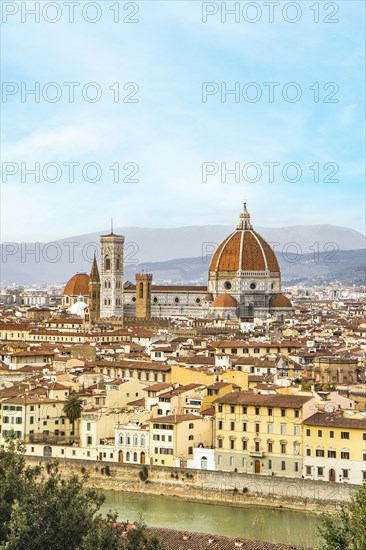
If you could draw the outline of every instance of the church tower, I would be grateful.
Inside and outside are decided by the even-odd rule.
[[[114,234],[112,227],[110,234],[102,236],[100,240],[101,244],[101,287],[100,318],[117,317],[123,317],[123,264],[124,242],[124,236]]]
[[[89,286],[89,321],[93,323],[100,318],[100,287],[101,287],[98,267],[95,254],[94,256],[90,277]]]
[[[151,298],[152,278],[152,274],[136,274],[136,317],[139,318],[147,319],[151,318]]]

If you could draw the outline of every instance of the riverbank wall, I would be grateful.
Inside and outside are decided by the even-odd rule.
[[[342,502],[348,501],[358,488],[358,486],[300,479],[289,479],[277,477],[239,473],[178,468],[170,468],[159,466],[121,464],[114,462],[105,462],[67,459],[58,461],[60,472],[66,476],[74,473],[80,475],[88,474],[87,485],[98,489],[119,491],[123,493],[148,494],[178,498],[187,501],[238,506],[256,505],[316,512],[322,512],[333,509]],[[26,457],[29,464],[41,463],[45,465],[56,460],[52,458]]]

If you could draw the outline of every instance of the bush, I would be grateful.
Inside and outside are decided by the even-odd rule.
[[[320,536],[319,550],[366,550],[366,480],[349,502],[350,503],[342,504],[337,512],[323,515],[321,524],[318,529],[318,533]]]
[[[76,550],[164,550],[157,538],[149,536],[142,521],[138,522],[135,529],[126,532],[126,524],[116,524],[117,514],[109,512],[104,518],[99,511],[105,498],[92,489],[84,487],[84,479],[74,474],[67,478],[62,478],[56,461],[45,466],[25,466],[25,445],[18,440],[11,439],[0,451],[0,546],[2,550]]]

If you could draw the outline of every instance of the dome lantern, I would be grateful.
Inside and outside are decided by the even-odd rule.
[[[244,201],[243,206],[243,210],[240,215],[239,222],[237,228],[239,230],[252,230],[253,228],[250,222],[250,215],[247,209],[246,205],[246,201]]]

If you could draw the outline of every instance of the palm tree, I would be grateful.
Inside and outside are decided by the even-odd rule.
[[[77,420],[81,417],[82,407],[82,402],[80,398],[75,394],[69,394],[64,404],[64,412],[66,416],[72,424],[72,434],[74,434],[74,426],[75,420]]]

